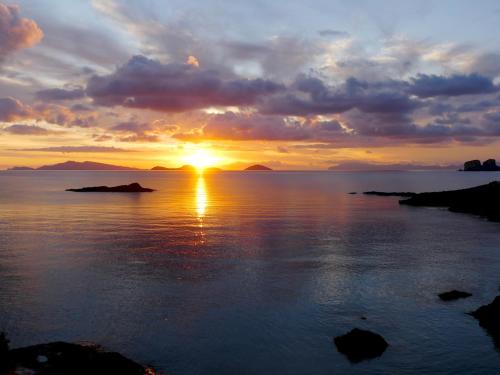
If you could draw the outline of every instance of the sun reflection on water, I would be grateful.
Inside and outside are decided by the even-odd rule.
[[[205,215],[207,204],[207,196],[205,182],[203,175],[200,174],[197,179],[196,196],[196,206],[197,216],[201,227],[203,224],[203,219]]]
[[[196,245],[203,245],[206,241],[204,227],[204,220],[206,212],[207,204],[207,194],[205,182],[203,175],[199,174],[196,185],[195,195],[196,209],[196,215],[198,223],[198,228],[195,234],[197,239],[195,241]]]

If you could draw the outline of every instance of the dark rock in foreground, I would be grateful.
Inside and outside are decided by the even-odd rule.
[[[493,339],[496,346],[500,348],[500,296],[497,296],[492,303],[482,306],[476,310],[470,313],[471,315],[479,321],[480,326],[484,328]]]
[[[377,357],[383,354],[383,353],[389,345],[381,335],[372,332],[355,328],[348,333],[334,338],[334,342],[337,347],[338,351],[346,355],[351,362],[356,362]]]
[[[466,292],[454,290],[451,291],[442,293],[438,295],[441,300],[446,301],[450,301],[458,299],[466,298],[472,296],[472,294]]]
[[[497,166],[496,161],[495,159],[488,159],[481,164],[480,160],[473,160],[465,162],[464,165],[463,171],[500,171],[500,167]]]
[[[129,193],[142,192],[152,192],[155,190],[148,188],[144,188],[138,183],[133,183],[128,185],[122,185],[111,187],[105,186],[87,187],[76,189],[66,189],[66,191],[81,192],[125,192]]]
[[[386,196],[392,196],[407,197],[411,197],[417,194],[413,192],[387,192],[371,191],[363,192],[363,194],[367,195]]]
[[[145,374],[154,375],[154,371],[126,358],[120,354],[115,352],[106,352],[95,346],[85,346],[62,342],[54,342],[52,343],[43,344],[14,349],[8,351],[6,356],[0,359],[4,372],[1,374],[11,374],[15,373],[47,375],[52,374],[61,374],[84,375],[92,374],[99,375],[109,374],[132,375],[141,375]]]
[[[402,200],[398,203],[405,205],[416,206],[441,207],[448,207],[450,211],[464,213],[476,214],[487,218],[492,221],[500,221],[500,182],[495,181],[488,184],[466,189],[456,190],[451,191],[433,192],[415,194],[406,200]]]

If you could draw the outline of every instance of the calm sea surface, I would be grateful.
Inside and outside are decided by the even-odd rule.
[[[391,374],[500,373],[500,353],[484,330],[466,312],[491,301],[500,291],[500,225],[472,216],[435,209],[398,206],[398,198],[350,195],[351,190],[424,191],[469,187],[499,179],[500,174],[445,172],[381,173],[273,172],[226,172],[201,176],[179,172],[110,172],[0,171],[0,330],[7,331],[14,347],[57,340],[96,342],[140,362],[150,364],[171,374]],[[336,350],[331,338],[355,327],[369,329],[382,334],[391,345],[381,358],[353,365]],[[83,193],[65,192],[65,188],[135,182],[158,190],[154,193],[132,194]],[[472,298],[446,303],[439,301],[435,294],[455,288],[473,292]]]

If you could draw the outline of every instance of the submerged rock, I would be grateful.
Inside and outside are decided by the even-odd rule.
[[[134,183],[127,185],[121,185],[112,187],[104,186],[87,187],[76,189],[66,189],[66,191],[81,192],[152,192],[155,190],[148,188],[144,188],[138,183]]]
[[[448,301],[465,298],[472,296],[472,294],[466,292],[454,290],[450,291],[441,293],[438,295],[440,299],[444,301]]]
[[[55,342],[9,350],[7,357],[3,358],[4,367],[8,374],[16,373],[45,375],[52,374],[61,374],[84,375],[93,374],[98,375],[102,374],[139,375],[147,374],[152,375],[156,373],[151,369],[143,366],[115,352],[106,352],[96,346],[86,346],[63,342]]]
[[[493,339],[496,346],[500,348],[500,296],[497,296],[490,304],[482,306],[469,314],[471,315],[479,321],[480,326],[484,328]]]
[[[383,354],[383,353],[389,345],[381,335],[365,330],[355,328],[343,336],[334,337],[334,342],[339,352],[347,356],[350,361],[356,362],[377,357]]]
[[[495,181],[488,184],[466,189],[436,192],[429,192],[416,194],[405,200],[400,200],[399,203],[403,205],[418,206],[441,207],[448,207],[450,211],[464,213],[469,213],[482,216],[492,221],[500,221],[500,182]]]

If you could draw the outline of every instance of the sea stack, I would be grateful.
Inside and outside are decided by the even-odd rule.
[[[500,167],[496,165],[496,160],[494,159],[488,159],[481,164],[481,160],[471,160],[464,163],[464,166],[463,171],[500,171]]]

